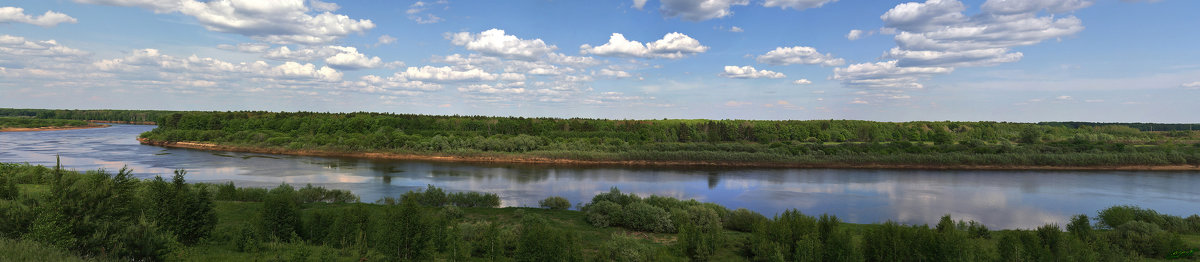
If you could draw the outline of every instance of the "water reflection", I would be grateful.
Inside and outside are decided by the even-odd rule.
[[[64,165],[77,170],[105,169],[112,171],[128,166],[139,176],[170,175],[174,169],[188,169],[190,181],[222,182],[231,181],[244,186],[272,187],[284,182],[301,186],[309,183],[330,188],[350,190],[368,202],[387,196],[394,196],[432,184],[453,191],[481,191],[499,194],[504,206],[534,206],[546,196],[562,196],[574,203],[587,202],[594,195],[614,187],[643,196],[660,195],[718,203],[733,208],[744,207],[769,216],[795,207],[809,214],[830,213],[850,222],[867,223],[891,220],[910,224],[935,223],[941,215],[950,214],[957,218],[977,220],[995,228],[1031,228],[1047,223],[1064,224],[1069,216],[1082,213],[1091,214],[1110,205],[1132,204],[1176,215],[1195,213],[1200,194],[1195,189],[1200,180],[1198,172],[1069,172],[763,169],[558,167],[503,164],[472,164],[352,159],[170,149],[139,145],[134,138],[153,127],[117,125],[109,128],[42,132],[0,133],[0,161],[53,165],[56,155],[61,155]]]

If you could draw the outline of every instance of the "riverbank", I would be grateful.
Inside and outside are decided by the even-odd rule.
[[[121,124],[142,125],[157,125],[156,122],[152,121],[118,121],[98,120],[85,120],[88,122],[93,123],[116,124]]]
[[[108,127],[111,125],[95,124],[89,124],[91,125],[79,126],[51,126],[47,127],[25,128],[0,128],[0,132],[21,132],[44,131],[50,131],[69,130],[82,129],[101,128]]]
[[[819,168],[842,169],[911,169],[934,170],[1079,170],[1102,171],[1200,171],[1200,166],[1186,165],[1130,165],[1108,166],[1047,166],[1025,165],[942,165],[920,164],[872,164],[826,163],[755,162],[745,161],[662,161],[640,160],[588,160],[511,155],[475,156],[411,154],[382,152],[352,152],[324,150],[272,148],[224,145],[214,143],[157,141],[145,138],[137,138],[141,144],[172,148],[181,148],[205,150],[288,155],[377,159],[449,162],[484,163],[587,166],[639,166],[662,167],[738,167],[761,168]]]

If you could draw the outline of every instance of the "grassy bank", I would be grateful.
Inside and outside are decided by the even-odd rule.
[[[1086,169],[1200,170],[1200,131],[1151,131],[1111,124],[1092,126],[1080,125],[989,122],[879,122],[844,120],[779,121],[736,120],[621,120],[405,115],[369,113],[336,114],[303,112],[291,113],[253,112],[191,112],[162,116],[158,128],[140,135],[144,143],[167,146],[270,153],[434,160],[582,164],[657,165],[711,165],[858,168]],[[1174,125],[1143,125],[1150,128],[1181,128]]]
[[[501,208],[495,195],[466,192],[445,192],[435,186],[367,204],[341,191],[312,187],[240,188],[231,184],[187,184],[184,171],[169,179],[134,180],[125,169],[116,173],[66,171],[62,169],[16,164],[0,164],[0,244],[0,257],[96,260],[249,261],[784,261],[1114,261],[1163,259],[1200,246],[1200,215],[1184,218],[1128,206],[1111,207],[1092,216],[1079,215],[1064,225],[1046,225],[1033,230],[993,230],[973,221],[957,221],[946,215],[937,225],[848,224],[831,215],[811,216],[794,209],[769,217],[744,209],[731,210],[715,204],[657,196],[641,197],[614,189],[578,206],[580,210],[566,210],[571,204],[550,198],[542,202],[543,208]]]
[[[43,119],[20,117],[0,117],[0,132],[33,131],[62,130],[88,128],[105,127],[105,125],[99,125],[79,120]]]

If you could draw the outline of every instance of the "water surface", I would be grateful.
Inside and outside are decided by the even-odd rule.
[[[587,202],[595,194],[608,191],[612,187],[646,196],[653,194],[717,203],[730,208],[747,208],[770,216],[794,207],[808,214],[831,213],[851,223],[881,222],[889,219],[910,224],[935,223],[941,215],[950,214],[957,219],[973,219],[994,228],[1031,228],[1048,223],[1064,224],[1074,214],[1090,214],[1112,205],[1136,205],[1175,215],[1200,214],[1200,172],[1078,171],[980,171],[900,170],[774,169],[574,167],[504,164],[500,165],[317,157],[174,149],[140,145],[135,138],[154,126],[115,125],[107,128],[55,131],[0,133],[0,162],[24,162],[52,166],[58,154],[66,167],[79,170],[132,168],[139,177],[169,176],[174,169],[187,169],[189,182],[216,182],[233,181],[239,185],[267,187],[285,183],[301,186],[308,183],[329,188],[348,189],[368,202],[387,196],[395,196],[430,184],[452,191],[479,191],[499,194],[504,206],[537,206],[537,201],[548,196],[564,196],[573,203]]]

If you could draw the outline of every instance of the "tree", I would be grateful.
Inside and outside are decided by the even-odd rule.
[[[385,212],[378,238],[376,247],[380,252],[392,257],[406,261],[427,259],[432,253],[432,241],[436,236],[432,227],[436,224],[415,199],[404,199],[399,206],[389,206]]]
[[[302,223],[298,205],[294,190],[290,185],[282,184],[271,190],[264,200],[262,212],[260,216],[260,225],[264,234],[278,240],[291,240],[293,235],[298,235],[302,230]]]
[[[539,206],[545,208],[553,210],[565,210],[571,208],[571,203],[566,199],[562,197],[556,196],[551,196],[539,201]]]

